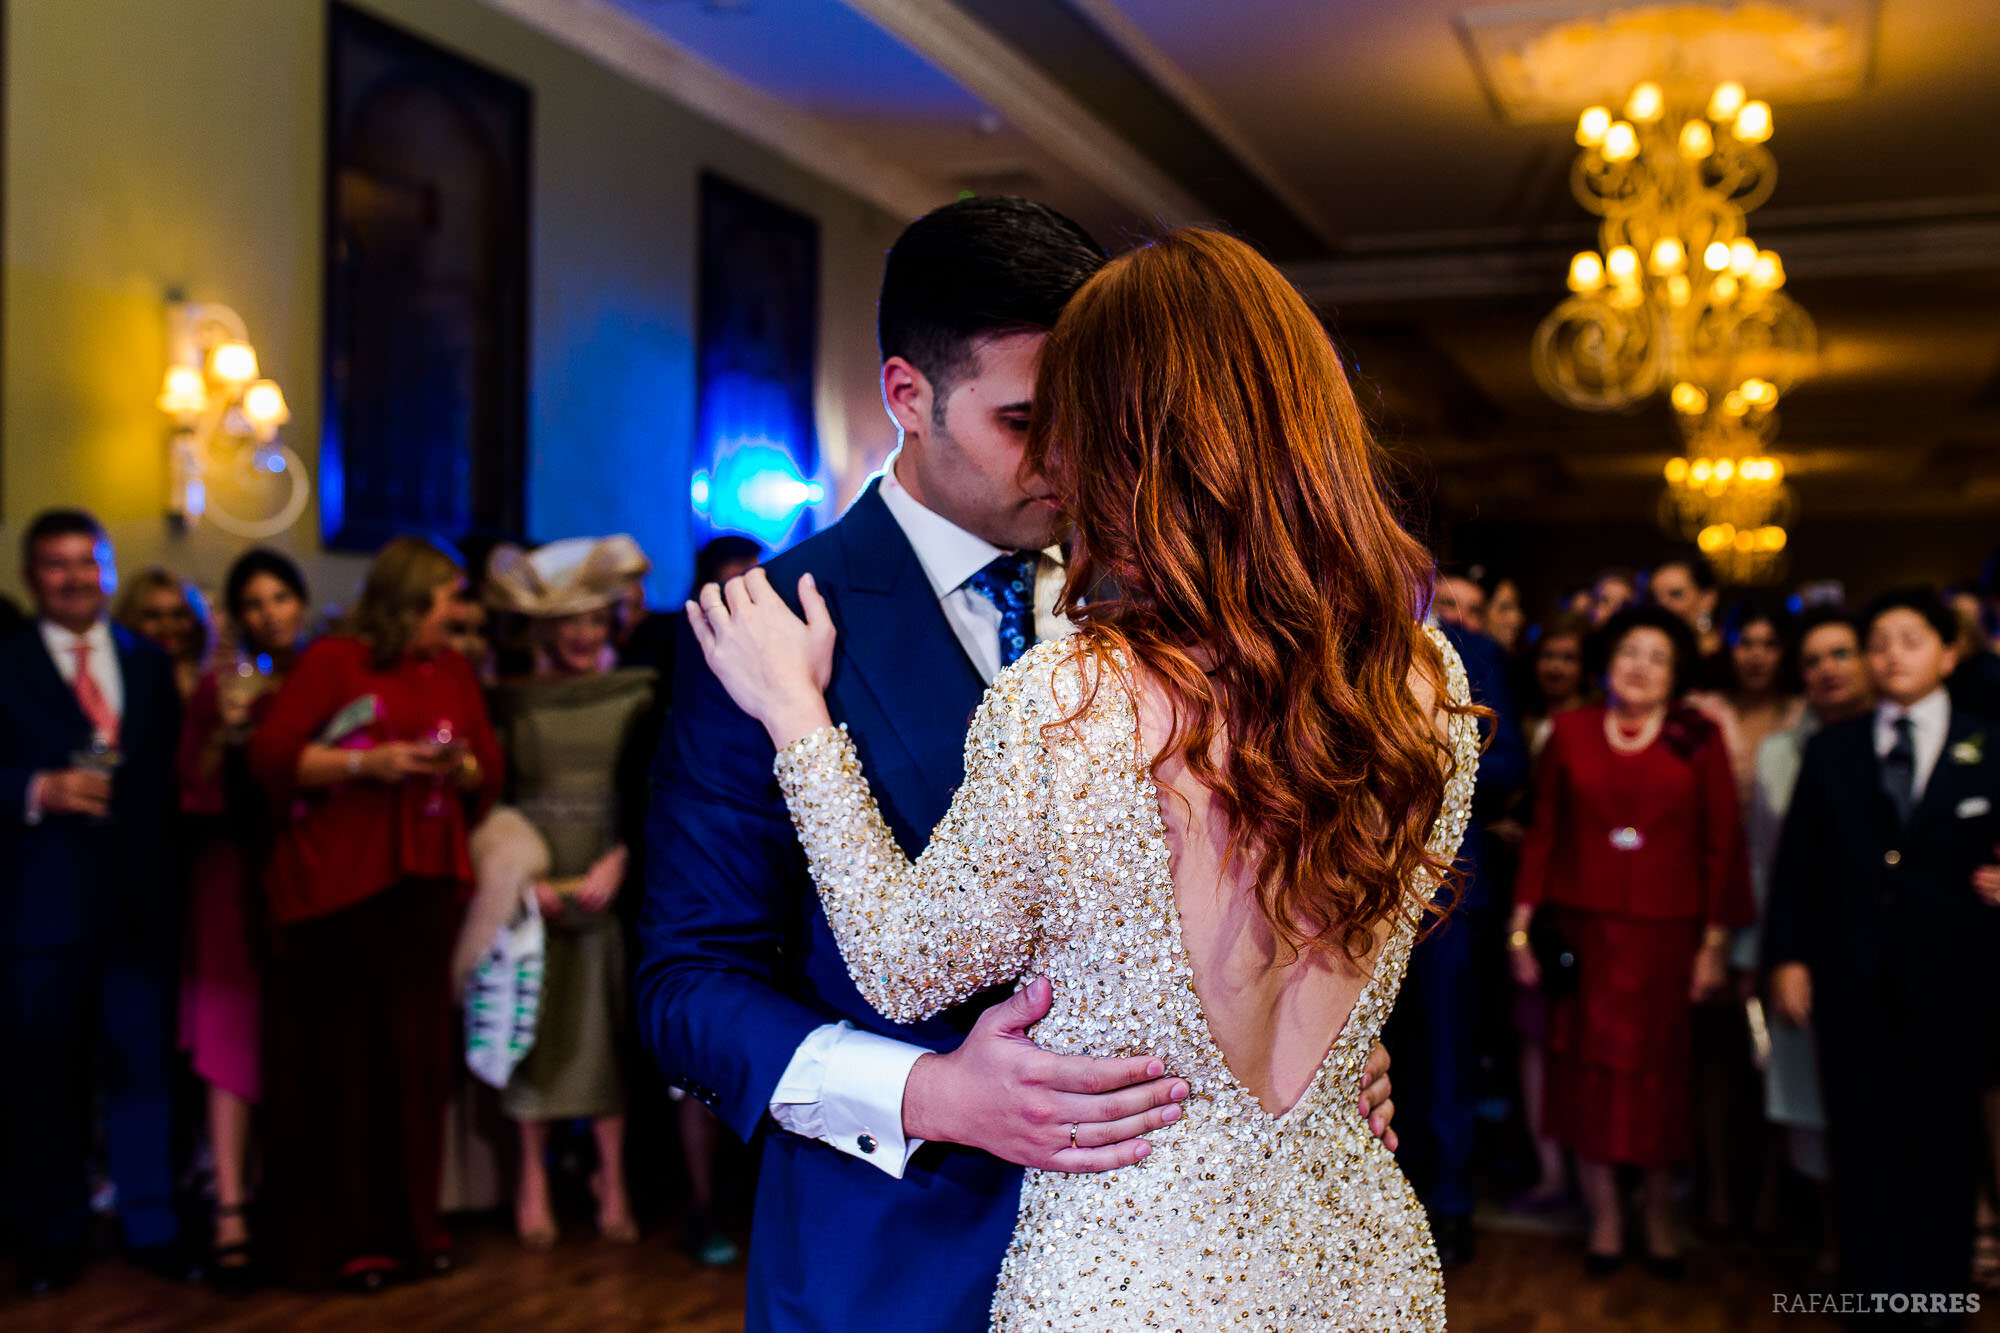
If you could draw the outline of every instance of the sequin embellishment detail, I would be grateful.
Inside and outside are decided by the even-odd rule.
[[[1203,1017],[1179,928],[1163,826],[1131,696],[1113,674],[1100,683],[1072,640],[1035,646],[990,688],[965,743],[965,783],[917,863],[906,860],[882,820],[845,731],[820,730],[781,752],[775,767],[849,973],[871,1004],[898,1022],[924,1018],[994,982],[1046,974],[1055,985],[1055,1006],[1033,1035],[1047,1050],[1096,1056],[1155,1055],[1192,1086],[1184,1119],[1150,1136],[1154,1151],[1138,1166],[1091,1176],[1030,1171],[992,1309],[996,1330],[1248,1329],[1435,1330],[1445,1327],[1444,1290],[1424,1213],[1390,1152],[1370,1135],[1352,1096],[1401,984],[1413,936],[1407,924],[1392,930],[1349,1016],[1308,1089],[1285,1115],[1272,1117],[1229,1071]],[[1448,732],[1454,767],[1428,844],[1439,856],[1454,854],[1467,822],[1480,744],[1476,719],[1453,718]],[[1464,667],[1439,633],[1428,631],[1446,658],[1449,698],[1468,700]],[[1092,703],[1072,724],[1058,724],[1088,697]],[[1436,885],[1418,883],[1411,898],[1428,898]]]

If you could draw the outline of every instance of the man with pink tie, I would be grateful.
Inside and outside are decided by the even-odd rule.
[[[31,522],[23,544],[24,572],[36,618],[0,639],[0,1062],[0,1198],[29,1293],[47,1292],[72,1280],[84,1256],[95,1111],[101,1106],[108,1163],[130,1258],[156,1270],[181,1275],[172,1188],[169,1076],[181,892],[169,828],[180,705],[169,661],[158,649],[108,621],[105,608],[115,577],[110,543],[94,517],[77,510],[51,510]]]

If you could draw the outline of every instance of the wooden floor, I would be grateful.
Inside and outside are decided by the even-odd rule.
[[[0,1326],[10,1330],[395,1330],[400,1333],[462,1328],[567,1330],[666,1329],[713,1333],[741,1328],[744,1291],[743,1269],[699,1270],[661,1236],[626,1249],[579,1237],[542,1256],[525,1253],[498,1227],[477,1227],[459,1234],[463,1266],[449,1276],[391,1290],[377,1297],[305,1297],[276,1291],[231,1301],[198,1289],[174,1287],[109,1260],[93,1267],[75,1289],[32,1303],[11,1297],[0,1305]],[[1452,1275],[1448,1285],[1451,1328],[1489,1333],[1592,1333],[1610,1328],[1638,1333],[1717,1333],[1740,1330],[1804,1333],[1838,1330],[1833,1321],[1773,1313],[1773,1290],[1798,1291],[1799,1281],[1696,1251],[1685,1283],[1667,1287],[1633,1268],[1601,1282],[1585,1278],[1570,1237],[1486,1231],[1480,1235],[1478,1259]],[[1977,1333],[2000,1331],[2000,1301],[1967,1326]]]

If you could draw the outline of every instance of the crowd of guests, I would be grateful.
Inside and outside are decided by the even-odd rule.
[[[475,566],[446,543],[402,537],[377,553],[350,608],[317,616],[301,569],[277,550],[248,549],[228,569],[214,613],[190,583],[158,567],[119,581],[107,535],[88,513],[56,509],[28,525],[21,556],[33,608],[0,635],[0,1014],[8,1076],[0,1090],[0,1202],[23,1288],[42,1293],[73,1281],[88,1254],[93,1212],[114,1212],[131,1260],[169,1277],[366,1290],[454,1266],[445,1203],[495,1202],[506,1178],[521,1243],[544,1250],[557,1240],[556,1171],[578,1153],[553,1141],[569,1126],[578,1131],[602,1238],[627,1245],[640,1238],[626,1155],[626,1110],[636,1098],[680,1126],[689,1250],[704,1264],[736,1259],[716,1207],[711,1114],[639,1067],[627,995],[626,939],[636,911],[646,768],[660,728],[677,615],[649,615],[642,587],[651,563],[628,537],[491,548]],[[448,1125],[505,1118],[514,1160],[481,1186],[449,1154]],[[477,1005],[506,967],[515,981],[502,1056],[481,1060]],[[722,537],[700,553],[700,578],[727,577],[762,557],[754,541]]]
[[[678,1125],[688,1247],[705,1263],[736,1258],[717,1216],[714,1120],[636,1060],[626,988],[645,792],[677,626],[644,605],[648,558],[626,537],[490,548],[477,563],[439,542],[399,538],[376,555],[352,607],[316,616],[304,576],[284,554],[252,548],[229,568],[214,615],[190,583],[154,568],[119,583],[106,534],[87,513],[51,510],[27,527],[22,559],[34,610],[0,640],[0,1032],[10,1072],[0,1098],[5,1218],[25,1286],[46,1291],[76,1276],[94,1207],[109,1195],[132,1258],[163,1273],[364,1289],[453,1266],[442,1201],[479,1193],[447,1179],[447,1126],[483,1096],[509,1129],[514,1227],[529,1249],[555,1244],[557,1132],[585,1139],[598,1234],[614,1243],[638,1238],[625,1131],[634,1104]],[[1433,606],[1492,716],[1456,920],[1418,947],[1388,1041],[1396,1057],[1403,1153],[1447,1265],[1471,1256],[1475,1177],[1513,1179],[1519,1211],[1583,1208],[1587,1268],[1607,1274],[1634,1252],[1663,1280],[1682,1271],[1680,1200],[1690,1192],[1717,1237],[1783,1234],[1788,1198],[1817,1262],[1861,1290],[1950,1292],[2000,1281],[1995,1185],[2000,1031],[2000,719],[2000,593],[1993,568],[1947,597],[1909,589],[1848,609],[1827,584],[1728,605],[1705,563],[1693,556],[1602,575],[1532,624],[1518,583],[1480,570],[1443,570]],[[747,538],[722,538],[701,552],[696,583],[728,578],[762,557]],[[1894,1129],[1907,1089],[1927,1105],[1922,1133]],[[1494,1122],[1515,1125],[1519,1147],[1482,1158]]]
[[[1608,1274],[1633,1253],[1669,1281],[1683,1270],[1677,1199],[1692,1190],[1704,1229],[1722,1240],[1785,1239],[1786,1200],[1806,1199],[1803,1237],[1815,1263],[1859,1292],[1959,1293],[2000,1283],[2000,1235],[1993,1210],[2000,1121],[2000,747],[2000,559],[1950,594],[1906,588],[1849,608],[1830,584],[1724,600],[1706,563],[1690,554],[1646,570],[1610,569],[1530,625],[1516,583],[1480,569],[1443,571],[1434,607],[1441,621],[1508,659],[1508,671],[1481,673],[1465,652],[1475,696],[1495,710],[1488,755],[1504,752],[1514,732],[1533,759],[1531,777],[1514,784],[1512,764],[1483,766],[1475,818],[1487,831],[1468,900],[1497,895],[1510,903],[1500,927],[1477,909],[1462,915],[1468,985],[1489,987],[1460,1017],[1512,1016],[1464,1040],[1428,1025],[1393,1038],[1406,1160],[1433,1213],[1446,1262],[1465,1257],[1472,1241],[1451,1215],[1471,1197],[1445,1166],[1470,1159],[1469,1146],[1423,1144],[1453,1117],[1416,1106],[1412,1063],[1431,1088],[1459,1088],[1495,1114],[1517,1107],[1527,1185],[1511,1206],[1529,1212],[1582,1202],[1588,1270]],[[1902,1087],[1922,1088],[1924,1130],[1897,1128]]]

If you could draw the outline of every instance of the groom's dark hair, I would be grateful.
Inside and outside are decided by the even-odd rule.
[[[1048,331],[1073,294],[1106,263],[1106,256],[1082,226],[1045,205],[1016,197],[975,195],[935,209],[909,225],[888,252],[878,309],[878,337],[883,360],[901,356],[929,378],[940,411],[952,382],[966,370],[976,341],[1015,333]]]

